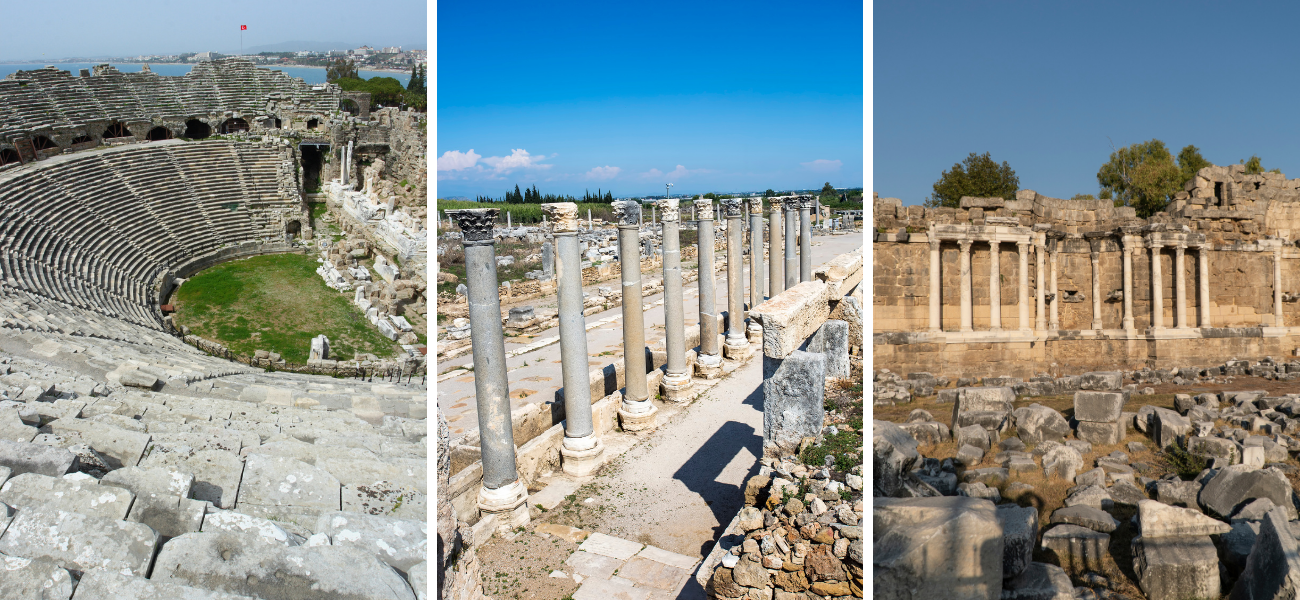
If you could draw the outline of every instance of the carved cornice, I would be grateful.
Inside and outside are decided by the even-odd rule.
[[[542,204],[541,208],[551,220],[551,231],[555,233],[562,233],[577,232],[579,228],[578,208],[576,203],[568,202]]]
[[[742,204],[742,200],[733,198],[720,200],[720,204],[723,210],[725,216],[729,218],[734,217],[740,217],[743,211]]]
[[[457,226],[461,229],[464,242],[494,242],[494,226],[500,210],[493,208],[449,210],[444,212],[456,222]]]
[[[639,224],[641,212],[641,206],[639,201],[631,200],[620,200],[612,202],[612,208],[619,226],[635,226]]]
[[[679,206],[679,200],[671,198],[657,199],[655,203],[660,212],[660,220],[664,222],[674,222],[678,221],[680,217]]]

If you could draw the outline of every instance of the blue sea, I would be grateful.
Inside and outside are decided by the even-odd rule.
[[[326,69],[322,67],[258,67],[270,70],[279,70],[293,77],[300,78],[309,84],[324,83],[326,79]],[[185,64],[150,64],[150,70],[157,74],[168,76],[183,76],[191,70],[193,65]],[[0,80],[17,71],[40,69],[47,65],[31,63],[33,64],[0,64]],[[410,81],[409,72],[402,74],[396,73],[361,70],[358,72],[362,78],[370,78],[380,76],[394,77],[404,86]],[[104,63],[60,63],[52,66],[71,72],[75,78],[81,69],[92,69],[95,65]],[[136,63],[110,63],[121,72],[140,72],[144,65]]]

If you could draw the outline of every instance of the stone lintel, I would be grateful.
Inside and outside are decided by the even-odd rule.
[[[771,358],[784,358],[799,348],[806,339],[814,333],[829,316],[828,287],[824,281],[815,280],[800,283],[771,298],[750,311],[750,316],[761,320],[763,326],[764,354]]]

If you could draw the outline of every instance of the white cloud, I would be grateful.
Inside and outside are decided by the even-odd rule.
[[[538,161],[546,159],[546,155],[532,156],[524,149],[512,149],[512,155],[503,157],[491,157],[483,158],[483,163],[491,167],[499,173],[512,171],[518,169],[549,169],[554,165],[542,164]]]
[[[665,173],[656,168],[653,168],[646,172],[641,174],[641,177],[647,179],[681,179],[692,175],[703,174],[713,172],[709,169],[688,169],[679,164],[675,169],[669,172]]]
[[[475,153],[472,148],[468,152],[462,153],[460,151],[450,150],[444,153],[437,161],[437,171],[454,171],[473,167],[482,156]]]
[[[826,173],[838,171],[842,165],[841,160],[834,160],[818,159],[813,161],[800,163],[803,167],[815,172]]]
[[[607,166],[602,167],[595,167],[586,173],[586,179],[593,180],[608,180],[617,176],[621,171],[621,167]]]

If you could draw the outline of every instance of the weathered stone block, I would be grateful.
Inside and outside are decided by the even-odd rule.
[[[324,470],[291,458],[258,454],[252,454],[247,457],[242,481],[239,486],[237,506],[252,505],[267,507],[290,507],[308,512],[336,511],[340,509],[340,482]]]
[[[1116,392],[1080,391],[1074,394],[1074,418],[1082,422],[1113,423],[1119,421],[1125,399],[1124,394]]]
[[[74,512],[115,520],[125,519],[134,499],[134,494],[127,490],[110,486],[102,486],[94,479],[71,480],[27,473],[9,479],[0,489],[0,501],[22,509],[37,507]]]
[[[1143,536],[1133,539],[1132,546],[1134,561],[1134,568],[1143,591],[1150,600],[1183,600],[1195,598],[1214,598],[1219,596],[1220,588],[1218,556],[1214,544],[1209,536],[1147,538]]]
[[[1058,412],[1050,408],[1037,404],[1013,410],[1018,436],[1026,443],[1036,445],[1048,440],[1061,441],[1070,434],[1070,427],[1068,421]]]
[[[413,566],[427,560],[427,526],[425,522],[372,515],[361,515],[343,512],[322,514],[318,519],[314,531],[328,535],[333,546],[353,546],[370,552],[386,563],[404,573],[408,573]]]
[[[1233,465],[1222,469],[1206,482],[1199,496],[1199,503],[1209,514],[1224,519],[1228,518],[1247,502],[1259,498],[1268,498],[1277,506],[1285,510],[1289,520],[1296,518],[1296,510],[1292,501],[1293,491],[1290,484],[1283,475],[1270,469],[1254,470],[1243,465]]]
[[[1020,574],[1004,583],[1001,600],[1074,600],[1074,589],[1068,574],[1060,566],[1033,562]]]
[[[1227,524],[1202,514],[1198,510],[1171,506],[1152,500],[1143,500],[1138,503],[1141,536],[1149,540],[1170,537],[1192,537],[1224,534],[1232,530]]]
[[[142,577],[131,576],[100,568],[89,570],[77,586],[77,600],[118,600],[128,598],[136,600],[256,600],[250,596],[232,594],[171,583],[153,581]]]
[[[47,559],[64,568],[76,571],[85,571],[95,567],[102,567],[143,577],[147,575],[159,535],[147,525],[40,507],[29,507],[19,512],[0,539],[0,553],[11,556]]]
[[[1008,504],[998,506],[996,511],[1003,530],[1004,540],[1004,551],[1003,574],[1004,579],[1014,578],[1024,572],[1031,563],[1033,550],[1037,540],[1038,528],[1038,512],[1036,508]]]
[[[794,352],[826,321],[829,311],[826,282],[814,280],[799,283],[752,309],[749,316],[760,318],[763,327],[764,355],[771,358],[782,359]]]
[[[1191,431],[1191,422],[1185,417],[1181,416],[1177,412],[1162,408],[1156,408],[1151,418],[1152,430],[1152,438],[1157,444],[1159,448],[1165,448],[1178,442],[1179,437],[1188,435]]]
[[[1117,390],[1121,389],[1123,385],[1123,373],[1118,371],[1112,371],[1108,372],[1090,372],[1079,376],[1078,389],[1083,390],[1096,390],[1100,391]]]
[[[6,556],[0,558],[0,598],[12,599],[67,600],[73,595],[73,585],[71,575],[67,570],[48,560]]]
[[[1080,439],[1095,445],[1111,445],[1120,443],[1124,437],[1125,429],[1123,424],[1118,421],[1107,423],[1084,421],[1079,421],[1076,436]]]
[[[824,354],[826,358],[826,377],[843,379],[849,377],[849,327],[847,322],[839,320],[827,320],[809,340],[806,351]]]
[[[15,442],[0,440],[0,466],[10,469],[13,476],[25,473],[35,473],[55,477],[60,477],[75,469],[78,463],[76,455],[66,449],[37,444]]]
[[[914,438],[891,422],[878,420],[873,420],[873,497],[895,497],[904,490],[903,477],[912,470],[921,459],[917,449],[918,444]]]
[[[764,453],[771,456],[782,456],[794,452],[804,438],[819,436],[824,420],[824,391],[826,367],[826,357],[822,354],[795,350],[783,359],[775,359],[764,355]]]
[[[1050,518],[1050,524],[1065,523],[1085,527],[1103,533],[1111,533],[1119,526],[1118,521],[1108,513],[1098,508],[1086,505],[1076,505],[1059,509],[1053,512]]]
[[[1000,596],[1004,555],[1003,532],[993,504],[987,500],[962,497],[901,499],[874,499],[873,519],[874,523],[873,592],[875,598],[920,600],[938,598],[997,600]],[[944,556],[944,560],[934,560],[934,556]]]
[[[1064,570],[1073,574],[1081,574],[1091,571],[1102,571],[1104,558],[1108,555],[1110,535],[1075,525],[1058,525],[1044,533],[1042,537],[1042,548],[1054,554],[1057,560]]]

